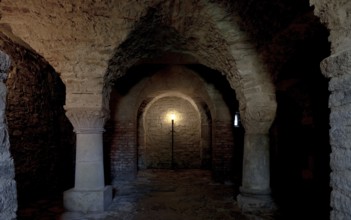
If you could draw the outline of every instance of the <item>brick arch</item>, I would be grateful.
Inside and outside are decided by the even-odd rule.
[[[229,118],[229,115],[219,111],[216,107],[216,105],[213,101],[216,97],[220,96],[217,93],[209,94],[210,86],[203,80],[193,71],[189,69],[184,66],[178,65],[171,65],[157,72],[152,76],[148,82],[146,82],[144,88],[141,92],[143,94],[153,94],[153,96],[160,97],[165,94],[171,95],[177,96],[198,97],[201,103],[205,103],[209,111],[213,118],[217,118],[217,115],[223,115]],[[162,82],[158,87],[154,87],[150,86],[154,81]],[[191,101],[188,99],[197,110],[198,108],[193,101]],[[166,73],[167,77],[163,77]],[[167,91],[166,93],[163,91]]]
[[[196,111],[200,114],[200,111],[198,106],[194,101],[193,99],[186,95],[180,92],[172,91],[168,92],[165,92],[153,98],[145,107],[143,113],[147,112],[152,105],[160,99],[164,98],[165,97],[175,97],[186,100],[187,101],[191,104]]]

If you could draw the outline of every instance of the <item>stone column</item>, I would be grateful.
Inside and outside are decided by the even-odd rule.
[[[330,219],[334,220],[343,219],[351,219],[351,190],[350,186],[351,180],[351,126],[351,59],[351,50],[346,50],[334,54],[322,61],[321,66],[322,73],[327,77],[330,78],[329,89],[331,93],[329,98],[330,116],[330,132],[329,130],[331,148],[330,163],[331,170],[330,179],[330,185],[332,188],[330,202],[332,209],[330,216]]]
[[[67,210],[72,211],[90,212],[95,211],[103,211],[112,201],[112,186],[105,186],[104,180],[103,149],[103,139],[104,125],[109,114],[106,110],[91,108],[70,108],[66,110],[66,114],[74,127],[76,135],[76,155],[75,178],[75,183],[74,188],[69,190],[64,193],[64,205]]]
[[[270,182],[270,167],[269,136],[269,129],[275,116],[275,103],[270,107],[256,106],[251,113],[248,111],[243,114],[242,120],[245,130],[243,164],[242,185],[240,189],[240,193],[238,196],[238,202],[243,212],[262,212],[273,211],[275,207],[271,197]]]
[[[11,156],[10,149],[10,145],[7,125],[5,113],[6,107],[6,99],[7,91],[6,86],[3,82],[7,77],[7,72],[10,65],[10,60],[9,56],[0,51],[0,219],[7,219],[9,220],[16,219],[17,203],[17,196],[15,176],[15,170],[13,160]]]
[[[240,188],[240,194],[238,197],[238,201],[241,208],[244,212],[251,212],[268,211],[273,209],[273,202],[271,198],[270,181],[270,171],[269,142],[269,138],[268,134],[245,134],[244,145],[243,167],[242,184]]]

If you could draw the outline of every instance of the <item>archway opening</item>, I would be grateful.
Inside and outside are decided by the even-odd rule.
[[[144,140],[143,149],[139,148],[138,163],[138,168],[141,169],[145,168],[172,169],[201,168],[202,161],[201,134],[201,121],[200,114],[196,108],[188,101],[179,97],[168,96],[159,99],[151,104],[151,106],[144,112],[143,123],[143,128],[144,138],[139,143]]]
[[[198,64],[175,65],[169,64],[142,63],[130,69],[126,75],[117,80],[111,95],[110,105],[111,113],[111,118],[106,127],[105,139],[107,152],[111,152],[106,159],[109,161],[110,173],[112,183],[121,179],[129,179],[136,175],[138,170],[150,168],[165,169],[176,168],[180,169],[197,168],[210,170],[217,181],[230,181],[237,180],[240,185],[241,165],[242,155],[237,148],[241,148],[233,138],[234,130],[233,119],[238,107],[234,92],[223,75],[216,71]],[[174,149],[173,154],[174,163],[172,167],[172,121],[168,117],[168,113],[174,113],[178,116],[174,120],[173,145]]]

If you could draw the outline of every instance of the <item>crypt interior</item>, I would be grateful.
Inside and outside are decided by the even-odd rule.
[[[44,219],[45,210],[35,212],[32,205],[44,201],[55,206],[52,216],[58,217],[65,212],[105,212],[123,190],[119,183],[135,180],[139,174],[151,170],[178,172],[202,170],[209,173],[212,181],[220,186],[229,186],[233,205],[243,214],[261,216],[267,213],[269,219],[351,219],[351,188],[351,136],[349,130],[350,74],[351,18],[347,11],[351,6],[347,1],[267,0],[256,1],[232,0],[162,0],[38,1],[1,0],[0,7],[1,96],[1,136],[3,140],[0,149],[0,219]]]

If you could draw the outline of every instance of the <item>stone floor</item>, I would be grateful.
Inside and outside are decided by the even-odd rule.
[[[130,182],[120,182],[113,202],[106,212],[85,214],[68,212],[64,213],[62,207],[58,204],[53,206],[42,204],[40,210],[33,208],[24,212],[19,220],[27,220],[31,219],[42,220],[56,219],[57,220],[220,220],[273,219],[273,217],[268,215],[264,216],[245,216],[241,214],[239,209],[235,202],[233,194],[233,187],[229,184],[224,184],[214,183],[211,179],[210,172],[201,170],[147,170],[139,172],[137,180]]]

